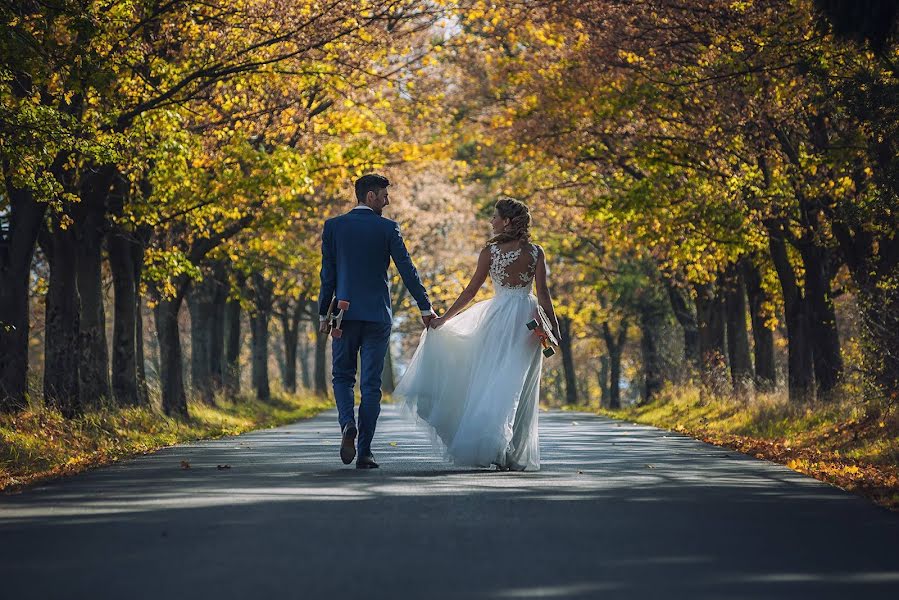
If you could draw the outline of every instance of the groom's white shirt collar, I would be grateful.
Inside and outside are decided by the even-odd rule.
[[[366,205],[360,204],[355,207],[351,210],[358,210],[362,209],[367,210],[374,212],[372,208]]]

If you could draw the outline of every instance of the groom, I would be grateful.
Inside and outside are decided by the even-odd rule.
[[[327,334],[330,330],[326,317],[333,297],[350,302],[342,323],[342,335],[332,341],[332,380],[342,435],[340,455],[343,464],[350,464],[356,456],[355,440],[358,434],[358,455],[356,469],[378,468],[371,451],[371,445],[380,409],[382,371],[390,337],[392,316],[387,269],[392,258],[407,288],[416,300],[425,328],[434,316],[429,299],[405,245],[397,223],[381,216],[383,208],[389,204],[388,178],[368,173],[354,182],[357,206],[348,213],[328,220],[324,224],[322,243],[321,289],[319,299],[320,331]],[[354,392],[357,358],[361,354],[361,393],[358,426],[354,415]]]

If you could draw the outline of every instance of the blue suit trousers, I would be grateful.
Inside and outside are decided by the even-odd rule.
[[[332,340],[332,380],[341,431],[349,422],[355,422],[355,410],[354,390],[356,379],[357,363],[361,354],[361,375],[359,417],[357,425],[359,434],[357,444],[359,456],[369,454],[380,410],[382,372],[391,334],[391,323],[364,321],[344,320],[342,324],[342,337]]]

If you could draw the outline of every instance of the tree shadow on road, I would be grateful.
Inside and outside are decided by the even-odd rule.
[[[387,415],[384,441],[376,452],[383,468],[367,472],[340,465],[331,429],[299,426],[179,447],[0,500],[0,574],[9,597],[166,597],[200,589],[200,596],[222,598],[267,596],[338,597],[354,589],[368,598],[504,598],[537,597],[594,598],[791,598],[895,597],[899,589],[899,519],[857,498],[783,468],[650,428],[568,415],[542,419],[543,470],[534,474],[457,468],[426,452],[427,440]]]

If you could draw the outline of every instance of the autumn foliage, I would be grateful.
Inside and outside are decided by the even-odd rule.
[[[394,182],[389,216],[398,220],[439,309],[450,305],[466,282],[488,230],[481,220],[499,193],[518,197],[531,205],[536,239],[547,251],[562,336],[558,358],[547,362],[542,396],[547,404],[619,408],[670,401],[673,389],[709,402],[778,397],[785,407],[852,406],[852,421],[893,425],[899,391],[899,49],[895,2],[871,2],[856,10],[828,0],[753,0],[729,2],[448,0],[169,2],[6,2],[0,9],[0,156],[5,181],[0,197],[0,408],[10,415],[45,404],[71,420],[99,407],[160,407],[168,416],[187,417],[190,396],[209,406],[249,385],[263,402],[278,388],[327,393],[327,339],[315,334],[319,234],[323,220],[352,206],[351,180],[365,172],[386,171]],[[384,382],[389,390],[418,335],[401,282],[395,277],[396,335]]]

